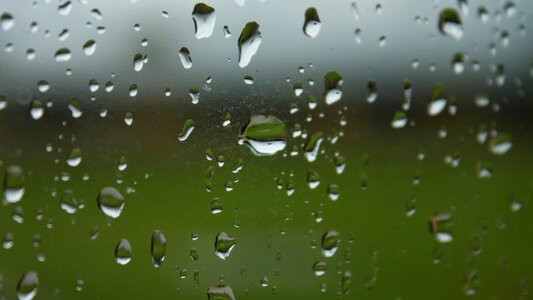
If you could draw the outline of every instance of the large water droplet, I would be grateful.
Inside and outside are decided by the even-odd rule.
[[[3,13],[0,17],[0,24],[1,28],[5,31],[7,31],[14,27],[15,23],[15,19],[13,17],[10,13]]]
[[[132,249],[130,243],[127,239],[121,239],[117,245],[115,249],[115,262],[121,265],[125,265],[127,264],[131,261]]]
[[[215,24],[216,18],[215,12],[214,8],[204,3],[199,3],[194,6],[192,16],[195,28],[195,36],[197,39],[208,38],[212,35]]]
[[[342,98],[342,89],[341,89],[343,81],[341,74],[335,71],[329,71],[325,76],[325,100],[326,104],[330,105],[338,101]]]
[[[215,255],[220,258],[220,259],[225,260],[228,258],[236,244],[236,239],[230,236],[226,233],[222,232],[217,235],[215,242]]]
[[[116,188],[112,187],[104,187],[99,193],[97,198],[97,202],[98,206],[103,213],[107,216],[113,218],[118,218],[121,214],[125,204],[125,200],[121,194]]]
[[[239,143],[244,143],[250,148],[255,155],[260,156],[268,156],[273,155],[285,148],[286,144],[286,133],[285,124],[280,120],[274,116],[255,115],[251,117],[246,127],[244,127],[240,136]]]
[[[151,242],[151,252],[152,262],[154,266],[154,267],[159,268],[163,262],[165,258],[166,254],[167,244],[166,238],[160,230],[155,230],[152,235]]]
[[[19,300],[30,300],[34,298],[37,293],[38,281],[38,274],[34,271],[28,271],[21,277],[17,285],[17,296]]]
[[[339,233],[334,230],[329,230],[323,235],[322,240],[322,252],[325,257],[332,257],[336,252],[338,248],[340,241]]]
[[[180,60],[182,64],[185,69],[189,69],[191,68],[193,63],[192,60],[190,52],[187,47],[183,47],[179,50],[179,54]]]
[[[439,28],[442,33],[447,35],[455,39],[459,39],[463,36],[463,32],[462,23],[459,14],[456,9],[448,8],[443,10],[440,14],[439,21]]]
[[[5,172],[4,183],[3,182],[4,192],[4,197],[7,203],[16,203],[20,201],[25,192],[24,185],[25,180],[22,168],[18,166],[14,165],[8,167]]]
[[[312,38],[314,38],[319,34],[321,27],[321,23],[316,8],[312,7],[309,7],[305,12],[305,22],[303,27],[304,33],[308,36]]]
[[[210,286],[207,291],[208,296],[208,300],[235,300],[235,297],[233,291],[231,287],[226,285],[213,285],[215,286]]]
[[[67,48],[59,48],[55,53],[54,58],[56,62],[69,62],[72,56],[70,50]]]
[[[252,58],[256,53],[262,41],[261,33],[259,30],[259,24],[255,22],[250,22],[246,24],[241,33],[238,40],[239,54],[239,60],[238,65],[242,68],[246,67],[250,62]]]

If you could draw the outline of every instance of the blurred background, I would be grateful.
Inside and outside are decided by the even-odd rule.
[[[533,3],[525,0],[347,1],[214,0],[209,2],[128,0],[112,1],[0,0],[0,167],[3,199],[0,208],[0,299],[208,299],[298,299],[463,299],[528,299],[532,287],[533,261],[531,257],[533,174],[531,155],[533,148],[533,37]],[[263,154],[253,144],[282,147]],[[250,62],[244,66],[240,55],[253,53]],[[249,22],[257,22],[259,32],[247,30]],[[260,114],[271,123],[254,124]],[[335,95],[335,101],[325,101],[329,91]],[[332,83],[325,74],[339,75]]]

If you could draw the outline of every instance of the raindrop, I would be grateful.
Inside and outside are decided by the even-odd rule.
[[[452,65],[452,66],[454,73],[458,75],[459,74],[463,73],[465,68],[463,54],[461,53],[456,53],[453,58]]]
[[[231,32],[229,30],[228,26],[224,26],[223,29],[224,37],[226,38],[230,38],[231,36]]]
[[[340,242],[339,233],[333,230],[329,230],[323,235],[322,240],[322,252],[325,257],[332,257],[336,252],[338,248]]]
[[[239,58],[238,63],[241,68],[246,67],[250,62],[252,58],[256,53],[262,41],[261,33],[259,30],[259,24],[255,22],[250,22],[246,24],[241,33],[238,40],[239,54]]]
[[[320,183],[320,178],[318,174],[315,170],[312,169],[308,171],[307,182],[310,189],[315,189]]]
[[[101,211],[107,216],[113,218],[118,218],[121,214],[125,204],[124,198],[121,194],[116,188],[112,187],[104,187],[99,193],[97,199],[97,204]]]
[[[226,233],[222,232],[217,235],[215,242],[215,255],[220,258],[220,259],[225,260],[228,258],[236,244],[236,239],[230,236]]]
[[[314,162],[316,159],[318,155],[320,148],[320,146],[324,138],[322,132],[318,132],[309,138],[305,146],[304,151],[304,155],[306,159],[310,162]]]
[[[317,37],[320,31],[321,25],[321,23],[316,8],[312,7],[309,7],[305,12],[305,22],[303,28],[305,34],[310,37],[313,38]]]
[[[179,54],[180,60],[182,64],[185,69],[190,69],[192,66],[192,59],[189,51],[188,48],[184,47],[183,47],[179,50]]]
[[[96,43],[94,40],[90,39],[91,40],[86,41],[83,46],[82,48],[84,53],[86,56],[90,56],[93,55],[96,49],[97,44]]]
[[[260,156],[271,156],[282,150],[286,147],[286,135],[285,124],[280,120],[274,116],[255,115],[251,117],[247,125],[243,129],[241,134],[239,137],[239,144],[246,144],[255,155]]]
[[[393,117],[391,122],[391,126],[392,128],[397,129],[404,128],[408,122],[406,113],[402,111],[396,111],[396,112]]]
[[[245,75],[244,78],[244,82],[249,85],[252,85],[254,82],[254,77],[253,79],[252,75]]]
[[[195,36],[197,39],[208,38],[212,35],[216,20],[215,9],[204,3],[197,3],[194,7],[192,14],[195,30]]]
[[[70,50],[67,48],[59,48],[55,53],[54,57],[56,62],[66,62],[70,61],[72,55],[71,54]]]
[[[185,141],[190,135],[194,129],[195,128],[194,124],[195,125],[194,121],[191,119],[187,119],[184,124],[182,129],[178,136],[178,140],[181,142]]]
[[[72,8],[72,2],[70,1],[64,1],[58,5],[58,10],[59,14],[64,15],[69,15]]]
[[[191,98],[192,105],[193,104],[197,104],[199,101],[200,92],[198,88],[194,87],[191,87],[189,90],[189,95]]]
[[[439,243],[447,243],[453,241],[453,236],[451,233],[451,229],[453,226],[452,215],[448,213],[440,213],[432,216],[429,221],[430,225],[431,232]]]
[[[67,164],[71,167],[76,167],[81,163],[82,159],[82,153],[80,148],[74,148],[70,153],[67,160]]]
[[[83,113],[81,109],[81,106],[78,100],[74,98],[69,101],[68,108],[70,109],[72,117],[74,118],[78,118],[81,117]]]
[[[378,97],[377,87],[377,83],[375,81],[371,80],[372,81],[368,81],[367,86],[368,92],[367,99],[366,99],[368,103],[372,103],[376,101]]]
[[[137,54],[134,54],[133,61],[134,69],[136,72],[140,72],[143,68],[145,61],[147,57],[145,54],[143,57],[143,55],[139,53],[135,53]]]
[[[131,112],[126,112],[124,116],[124,122],[127,126],[131,126],[133,122],[133,113]]]
[[[127,239],[121,239],[117,245],[116,244],[115,253],[115,260],[117,264],[124,265],[128,264],[131,260],[132,250],[130,243]]]
[[[443,10],[440,14],[439,21],[439,29],[442,33],[451,37],[455,39],[461,39],[463,35],[463,29],[461,20],[459,15],[456,9],[448,8]]]
[[[7,203],[15,203],[19,202],[22,198],[25,192],[24,184],[25,180],[22,168],[18,166],[14,165],[8,167],[5,172],[4,183],[3,182],[4,192],[4,197]]]
[[[0,17],[0,25],[4,31],[7,31],[14,27],[15,23],[15,20],[13,16],[9,13],[3,13]]]
[[[35,100],[31,102],[30,114],[33,119],[36,120],[41,119],[44,114],[44,107],[43,103],[39,100]]]
[[[325,101],[327,105],[330,105],[337,102],[337,101],[341,100],[342,96],[342,90],[341,88],[343,83],[343,79],[340,73],[334,71],[330,71],[324,76],[325,82]]]
[[[444,109],[447,103],[447,100],[443,97],[444,91],[444,86],[441,84],[435,84],[430,102],[428,103],[427,110],[429,116],[435,116],[441,113]]]
[[[327,263],[322,261],[318,261],[313,264],[313,271],[316,276],[324,276],[327,270]]]
[[[74,196],[72,190],[68,189],[63,192],[63,193],[61,197],[60,207],[69,214],[73,214],[77,211],[78,207],[78,202],[76,198]]]
[[[34,271],[28,271],[21,277],[17,285],[17,296],[19,300],[30,300],[34,298],[37,293],[38,281],[38,274]]]
[[[503,155],[509,151],[512,147],[511,135],[506,133],[499,133],[499,134],[490,140],[489,144],[491,153],[497,155]]]
[[[327,191],[328,197],[330,200],[334,201],[338,200],[339,196],[340,193],[339,188],[337,184],[330,184],[328,187]]]
[[[213,285],[215,286],[210,286],[207,291],[208,296],[208,300],[235,300],[235,297],[233,291],[231,287],[226,285]]]
[[[167,244],[166,238],[160,230],[155,230],[152,235],[151,242],[151,254],[152,260],[154,267],[159,268],[165,259]]]

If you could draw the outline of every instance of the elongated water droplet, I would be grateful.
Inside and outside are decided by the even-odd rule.
[[[4,193],[4,197],[7,203],[16,203],[20,201],[25,192],[24,183],[25,183],[25,179],[23,171],[19,166],[14,165],[8,167],[5,172],[4,182],[3,183]]]
[[[323,235],[322,240],[322,252],[325,257],[332,257],[336,252],[338,248],[340,241],[339,233],[334,230],[329,230]]]
[[[259,30],[259,24],[255,22],[250,22],[246,24],[241,33],[238,40],[239,54],[239,58],[238,63],[241,68],[246,67],[250,62],[252,58],[256,53],[262,41],[261,33]]]
[[[93,55],[96,49],[97,44],[96,43],[93,39],[89,39],[91,40],[86,41],[83,46],[82,48],[84,53],[86,56],[90,56]]]
[[[30,300],[34,298],[37,293],[38,281],[38,274],[34,271],[28,271],[21,277],[17,285],[17,296],[19,300]]]
[[[64,1],[58,5],[58,10],[59,14],[64,15],[64,16],[69,15],[72,8],[72,2],[70,1]]]
[[[442,33],[451,37],[455,39],[461,39],[463,35],[463,31],[462,22],[458,12],[455,9],[449,8],[443,10],[440,14],[439,21],[439,29]]]
[[[239,139],[240,144],[246,144],[256,156],[268,156],[273,155],[282,150],[286,147],[286,133],[285,124],[280,120],[274,116],[255,115],[251,117],[246,127],[244,127]]]
[[[128,264],[131,260],[132,252],[132,248],[129,241],[126,239],[121,239],[116,246],[115,251],[115,260],[117,264],[124,265]]]
[[[184,124],[182,129],[178,136],[178,140],[181,142],[186,141],[194,129],[194,125],[195,125],[194,121],[191,119],[187,119]]]
[[[368,103],[374,103],[377,99],[378,97],[377,84],[375,81],[371,80],[369,82],[368,80],[367,86],[368,92],[367,99],[366,99]]]
[[[231,37],[231,33],[228,26],[225,25],[223,28],[224,37],[226,38],[230,38]]]
[[[446,105],[447,101],[444,97],[444,88],[442,84],[436,84],[433,89],[432,96],[427,108],[428,115],[433,116],[435,116],[441,113],[444,109]]]
[[[68,107],[70,110],[73,118],[77,118],[81,117],[83,113],[81,109],[81,106],[78,100],[74,98],[69,101]]]
[[[343,80],[342,75],[338,72],[334,71],[330,71],[324,76],[325,82],[325,101],[327,105],[330,105],[337,102],[337,101],[341,100],[342,96],[342,88]]]
[[[306,159],[310,162],[314,162],[316,159],[318,155],[320,148],[320,146],[324,138],[323,139],[323,134],[322,132],[318,132],[311,136],[307,142],[304,149],[304,155]]]
[[[137,53],[135,55],[134,53],[133,61],[134,69],[136,72],[140,72],[143,68],[145,62],[148,56]]]
[[[208,300],[235,300],[235,297],[233,291],[231,287],[226,285],[213,285],[215,286],[210,286],[207,291],[208,296]]]
[[[154,267],[159,268],[163,262],[165,258],[166,254],[167,244],[166,238],[160,230],[155,230],[152,235],[151,242],[151,252],[152,262],[154,266]]]
[[[192,60],[190,52],[187,47],[183,47],[179,50],[179,54],[180,60],[182,64],[185,69],[189,69],[191,68],[193,63]]]
[[[236,244],[236,239],[230,236],[226,233],[222,232],[217,235],[215,242],[215,255],[220,258],[220,259],[225,260],[228,258]]]
[[[312,38],[315,38],[319,34],[321,26],[321,23],[316,8],[312,7],[309,7],[305,12],[305,22],[303,27],[304,33],[308,36]]]
[[[197,3],[194,7],[192,14],[195,30],[195,36],[197,39],[208,38],[212,35],[215,24],[216,19],[215,10],[214,8],[204,3]]]
[[[116,188],[112,187],[103,187],[99,194],[98,193],[97,202],[98,206],[103,213],[107,216],[113,218],[118,218],[121,214],[125,204],[125,200],[121,194]]]

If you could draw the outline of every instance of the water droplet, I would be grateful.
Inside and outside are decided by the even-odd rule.
[[[25,192],[24,185],[25,180],[22,168],[18,166],[14,165],[8,167],[5,172],[4,183],[3,182],[4,188],[4,197],[7,203],[15,203],[19,202],[22,198]]]
[[[134,69],[136,72],[140,72],[143,68],[145,61],[146,63],[147,57],[145,54],[143,57],[143,55],[139,53],[135,53],[137,54],[134,54],[133,61]]]
[[[259,30],[259,24],[255,22],[250,22],[246,24],[241,33],[238,40],[239,54],[239,59],[238,63],[241,68],[246,67],[250,62],[252,58],[256,53],[262,41],[261,33]]]
[[[70,50],[67,48],[60,48],[55,52],[54,57],[56,62],[69,62],[72,56]]]
[[[93,55],[96,49],[97,44],[96,43],[93,39],[89,39],[91,40],[86,41],[83,46],[82,48],[84,53],[86,56],[90,56]]]
[[[194,125],[195,125],[194,121],[191,119],[187,119],[184,124],[182,129],[178,136],[178,140],[181,142],[186,141],[194,129]]]
[[[320,146],[323,141],[323,134],[322,132],[318,132],[311,136],[307,142],[304,149],[304,155],[306,159],[310,162],[314,162],[316,159],[318,155],[320,148]]]
[[[464,62],[464,58],[462,53],[456,53],[453,58],[452,63],[452,67],[455,74],[462,74],[464,71],[465,67]]]
[[[63,193],[61,197],[60,207],[69,214],[73,214],[77,211],[78,207],[78,202],[76,198],[74,196],[72,190],[68,189],[63,192]]]
[[[103,187],[99,194],[98,193],[97,202],[98,206],[103,213],[107,216],[113,218],[118,218],[121,214],[125,204],[124,198],[121,194],[116,188],[112,187]]]
[[[439,243],[447,243],[453,241],[453,236],[451,232],[453,225],[452,219],[452,215],[448,213],[440,213],[432,216],[429,221],[430,225],[431,232]]]
[[[303,84],[300,82],[298,82],[294,85],[293,89],[295,96],[298,97],[303,93]]]
[[[72,2],[70,1],[64,1],[58,5],[58,10],[59,14],[64,15],[64,16],[69,15],[72,8]]]
[[[503,155],[509,151],[512,147],[511,135],[506,133],[499,133],[498,135],[491,139],[489,143],[490,151],[493,154],[499,155]]]
[[[82,153],[80,148],[74,148],[70,153],[67,160],[67,164],[71,167],[76,167],[81,163],[82,159]]]
[[[133,113],[131,112],[126,112],[124,116],[124,121],[127,126],[131,126],[133,122]]]
[[[334,201],[338,200],[340,192],[339,188],[337,184],[330,184],[328,187],[327,191],[328,197],[330,200]]]
[[[128,264],[131,260],[132,252],[132,248],[130,242],[126,239],[121,239],[117,245],[116,244],[115,253],[115,260],[117,264],[124,265]]]
[[[455,39],[461,39],[463,35],[463,31],[461,19],[457,11],[451,8],[448,8],[443,10],[440,14],[439,21],[439,29],[442,33],[451,37]]]
[[[316,276],[324,276],[327,270],[327,263],[322,261],[318,261],[313,264],[313,271]]]
[[[182,64],[185,69],[190,69],[192,66],[192,59],[189,51],[188,48],[184,47],[183,47],[179,50],[179,54],[180,60]]]
[[[159,268],[165,259],[167,244],[166,238],[160,230],[155,230],[152,235],[151,242],[151,252],[152,260],[154,267]]]
[[[5,31],[7,31],[13,28],[15,24],[15,20],[13,16],[9,13],[5,12],[7,13],[2,13],[2,15],[0,17],[0,24],[1,28]]]
[[[217,198],[212,199],[211,204],[211,213],[214,214],[218,214],[222,212],[223,208],[223,204],[221,199],[217,197]]]
[[[215,242],[215,255],[220,258],[220,259],[225,260],[228,258],[236,244],[236,239],[230,236],[226,233],[222,232],[217,235]]]
[[[252,75],[245,75],[244,78],[244,82],[249,85],[252,85],[254,82],[254,77],[253,79]]]
[[[320,183],[320,179],[319,175],[315,170],[311,169],[312,170],[309,170],[307,178],[308,185],[310,189],[315,189]]]
[[[19,300],[30,300],[34,298],[37,293],[38,281],[38,274],[34,271],[28,271],[21,277],[17,285],[17,296]]]
[[[39,100],[34,100],[31,105],[30,112],[31,117],[35,120],[41,119],[44,114],[44,107],[43,103]]]
[[[309,7],[305,12],[305,22],[303,27],[304,33],[308,36],[312,38],[315,38],[319,34],[321,26],[321,23],[316,8],[312,7]]]
[[[338,248],[340,241],[339,233],[333,230],[329,230],[323,235],[322,240],[322,252],[325,257],[332,257],[336,252]]]
[[[200,92],[198,88],[192,87],[189,90],[189,95],[191,98],[192,105],[193,104],[197,104],[199,102]]]
[[[352,2],[350,6],[352,13],[353,17],[354,15],[355,20],[359,20],[360,16],[357,4],[356,2]]]
[[[393,117],[391,122],[391,126],[392,128],[397,129],[404,128],[408,122],[406,113],[402,111],[396,111],[396,112]]]
[[[129,88],[129,96],[132,97],[136,97],[138,93],[138,85],[134,83],[135,84],[131,84]],[[130,123],[129,125],[131,125]]]
[[[235,300],[235,297],[233,291],[231,287],[226,285],[213,285],[215,286],[210,286],[207,291],[208,296],[208,300]]]
[[[74,98],[69,101],[68,107],[70,110],[73,118],[77,118],[81,117],[83,113],[81,109],[81,106],[78,100]]]
[[[325,101],[327,105],[330,105],[337,102],[337,101],[341,100],[342,96],[342,90],[341,88],[343,83],[343,79],[340,73],[334,71],[330,71],[324,76],[325,82]]]
[[[377,84],[375,81],[371,80],[369,82],[368,80],[367,86],[368,92],[367,99],[366,99],[368,103],[373,103],[377,100],[378,96],[377,88]]]
[[[428,104],[427,111],[429,116],[435,116],[441,113],[444,109],[446,105],[447,101],[443,96],[444,92],[444,88],[442,84],[436,84],[433,89],[432,96],[430,101]]]
[[[215,9],[204,3],[197,3],[194,7],[192,14],[192,16],[195,28],[195,36],[197,39],[208,38],[212,35],[216,20]]]
[[[11,249],[14,245],[14,241],[13,234],[9,232],[6,232],[3,237],[2,244],[3,248],[7,250]]]
[[[231,36],[231,31],[230,33],[229,28],[228,26],[224,26],[223,29],[224,37],[226,38],[230,38]]]
[[[244,127],[239,139],[240,144],[246,144],[256,156],[271,156],[282,150],[286,147],[286,135],[285,124],[277,118],[273,116],[256,115],[251,117],[246,127]]]
[[[489,21],[489,12],[486,7],[482,6],[480,6],[477,13],[481,22],[486,23]]]

